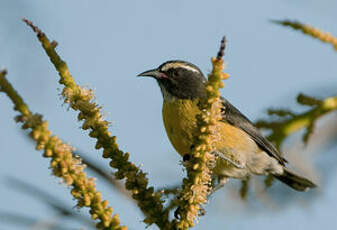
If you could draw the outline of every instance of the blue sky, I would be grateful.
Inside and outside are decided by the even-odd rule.
[[[22,16],[30,19],[59,44],[57,51],[67,62],[71,72],[79,84],[95,89],[96,101],[102,105],[107,120],[111,121],[111,132],[117,136],[121,148],[131,153],[131,159],[149,173],[150,183],[156,186],[167,186],[179,183],[183,175],[182,167],[179,163],[180,158],[174,151],[165,134],[161,118],[162,97],[155,81],[148,79],[141,80],[135,77],[138,73],[153,68],[170,59],[183,59],[198,65],[206,74],[211,70],[210,57],[216,55],[221,37],[226,34],[228,40],[225,60],[228,64],[227,72],[232,76],[221,93],[252,120],[263,117],[268,106],[295,106],[295,96],[302,92],[324,97],[336,93],[337,53],[329,46],[286,28],[269,23],[269,19],[297,19],[337,35],[336,19],[337,2],[332,0],[320,1],[308,0],[214,1],[182,0],[160,1],[156,0],[130,1],[48,0],[2,0],[0,4],[0,68],[8,68],[8,78],[25,99],[33,111],[41,113],[47,119],[54,134],[69,142],[79,150],[88,153],[91,159],[99,161],[103,168],[109,164],[100,157],[101,153],[94,150],[94,142],[81,129],[75,113],[62,103],[57,74],[31,30],[21,22]],[[304,204],[299,204],[306,195],[292,193],[296,198],[295,203],[288,202],[286,208],[275,210],[260,203],[247,208],[245,203],[233,201],[233,195],[229,189],[218,192],[207,207],[208,216],[202,218],[195,229],[247,229],[252,227],[263,229],[311,229],[336,227],[335,208],[337,204],[335,193],[337,187],[335,170],[320,189],[318,198]],[[59,180],[51,176],[48,167],[49,162],[41,157],[41,153],[36,151],[13,120],[15,113],[8,98],[1,94],[0,99],[0,195],[1,211],[16,212],[51,221],[56,217],[48,208],[30,197],[9,189],[5,184],[5,178],[10,175],[24,180],[47,190],[74,206],[67,187],[59,184]],[[134,229],[143,229],[142,216],[137,207],[104,184],[98,181],[98,187],[120,216],[121,221]],[[0,229],[16,229],[11,225],[5,225],[0,223]],[[78,226],[70,221],[69,226]]]

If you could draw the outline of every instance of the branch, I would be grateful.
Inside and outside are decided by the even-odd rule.
[[[77,152],[75,152],[75,155],[79,155],[81,158],[83,163],[91,170],[97,174],[121,194],[125,197],[133,201],[134,201],[131,196],[131,193],[127,190],[125,188],[122,182],[118,180],[115,179],[111,172],[108,172],[104,170],[95,162],[86,157],[84,154]]]
[[[95,183],[93,178],[87,178],[85,173],[83,171],[85,167],[78,158],[73,157],[72,151],[72,147],[64,143],[56,136],[51,136],[51,132],[48,128],[48,122],[43,120],[41,115],[32,113],[21,97],[10,84],[5,77],[7,71],[2,71],[0,74],[0,91],[4,92],[12,101],[14,105],[14,109],[21,114],[16,117],[16,121],[23,123],[22,128],[31,130],[30,135],[36,142],[36,150],[44,150],[43,156],[47,158],[51,158],[50,166],[52,170],[53,175],[62,178],[64,182],[67,186],[72,187],[71,193],[78,202],[77,207],[89,207],[91,216],[91,218],[101,220],[96,226],[100,229],[112,229],[121,230],[127,228],[120,226],[118,215],[112,216],[112,208],[107,206],[109,201],[103,200],[102,202],[101,193],[96,190]]]
[[[267,138],[274,143],[279,150],[281,144],[284,140],[287,137],[293,133],[303,128],[307,129],[303,137],[303,140],[306,144],[308,140],[313,131],[314,126],[317,120],[323,116],[337,109],[337,96],[333,97],[329,97],[323,100],[317,100],[317,99],[300,94],[297,98],[299,104],[311,106],[310,110],[306,112],[297,114],[292,111],[290,116],[286,117],[278,116],[283,119],[276,121],[271,121],[260,120],[256,122],[256,127],[272,131],[272,132]],[[278,110],[278,114],[279,113],[284,110]]]
[[[97,175],[101,177],[99,178],[105,180],[112,188],[117,190],[119,192],[125,197],[133,201],[136,201],[132,199],[131,194],[128,190],[126,190],[123,183],[115,178],[111,171],[106,170],[102,169],[102,167],[92,160],[89,159],[83,152],[75,151],[73,152],[74,156],[80,156],[81,159],[83,164],[85,164],[87,168],[97,174]],[[27,136],[29,137],[29,141],[34,141],[31,137]]]
[[[26,228],[27,229],[42,229],[35,226],[41,221],[37,218],[34,218],[29,216],[17,214],[18,213],[4,212],[0,211],[0,219],[2,224],[5,223],[12,224],[16,226],[22,226]],[[62,227],[62,225],[57,225],[57,223],[44,221],[43,226],[39,226],[45,228],[43,229],[63,230],[71,230],[74,228],[70,228]]]
[[[81,215],[69,205],[63,202],[53,195],[41,189],[37,186],[35,186],[15,177],[7,177],[6,180],[6,184],[8,184],[8,186],[13,188],[30,196],[37,199],[47,205],[58,213],[63,217],[72,217],[77,220],[88,226],[92,224],[91,220],[87,217],[85,217]]]
[[[304,143],[308,142],[310,137],[314,130],[315,125],[318,119],[327,114],[337,109],[337,96],[333,97],[329,97],[323,100],[319,100],[302,94],[298,94],[297,100],[299,104],[312,107],[306,112],[297,114],[293,112],[286,110],[269,110],[268,113],[277,115],[281,119],[278,121],[270,121],[260,120],[256,122],[256,126],[259,128],[271,131],[271,134],[266,137],[275,144],[278,149],[280,149],[281,145],[285,139],[293,133],[303,128],[306,128],[306,132],[304,133],[303,138]],[[273,182],[273,175],[266,176],[265,183],[266,187],[270,187]]]
[[[94,95],[92,90],[83,88],[77,85],[70,73],[66,64],[55,51],[56,41],[50,42],[46,35],[37,27],[33,25],[31,21],[24,19],[22,20],[33,29],[47,54],[59,74],[60,78],[59,83],[65,86],[62,92],[65,102],[69,104],[72,109],[79,111],[78,120],[85,120],[81,128],[85,130],[90,130],[89,136],[97,140],[95,148],[99,149],[103,148],[103,157],[111,159],[110,166],[119,170],[115,173],[116,179],[121,179],[126,178],[126,188],[132,192],[132,197],[138,201],[138,205],[146,217],[144,222],[150,225],[154,223],[161,229],[170,229],[170,224],[168,218],[168,213],[164,212],[163,205],[164,201],[161,198],[161,193],[154,193],[153,187],[148,187],[148,180],[144,172],[128,160],[129,156],[128,152],[124,153],[118,146],[116,142],[116,136],[112,136],[108,129],[108,122],[103,120],[100,107],[92,101]]]
[[[281,25],[290,27],[295,30],[299,30],[303,33],[319,40],[325,43],[330,43],[337,52],[337,37],[335,37],[328,32],[325,32],[319,29],[306,24],[303,24],[299,22],[295,21],[285,20],[272,20],[273,23],[279,24]]]
[[[199,133],[198,133],[193,145],[195,146],[192,151],[190,163],[186,168],[187,170],[187,178],[183,179],[182,189],[178,203],[178,207],[180,219],[174,221],[176,228],[181,229],[187,229],[193,226],[195,220],[198,216],[202,204],[206,203],[210,190],[210,185],[212,181],[212,172],[213,168],[210,167],[211,163],[216,161],[216,156],[212,153],[214,149],[213,145],[216,140],[215,134],[216,134],[215,126],[218,121],[221,120],[221,105],[219,88],[224,87],[224,83],[220,80],[228,78],[228,75],[223,73],[222,71],[224,67],[222,58],[224,54],[225,44],[225,36],[221,42],[221,46],[217,56],[217,58],[212,58],[213,69],[208,78],[208,81],[206,85],[207,95],[205,99],[201,100],[199,105],[201,113],[197,117],[197,121]]]

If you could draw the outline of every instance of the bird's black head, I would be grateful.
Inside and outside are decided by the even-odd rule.
[[[137,76],[148,76],[152,77],[156,79],[161,89],[164,99],[167,100],[174,98],[183,99],[188,99],[201,98],[206,96],[205,83],[206,85],[206,79],[198,67],[190,63],[183,61],[174,60],[172,61],[168,61],[159,66],[158,68],[146,71]]]

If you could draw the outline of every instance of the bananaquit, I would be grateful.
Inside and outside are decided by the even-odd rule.
[[[217,185],[213,189],[214,191],[220,188],[227,182],[228,178],[244,179],[252,174],[257,175],[264,175],[271,174],[279,180],[297,191],[305,191],[310,188],[317,187],[311,181],[292,172],[285,165],[287,162],[278,151],[241,112],[225,99],[221,97],[222,103],[222,120],[216,124],[219,131],[219,138],[215,145],[218,156],[217,161],[213,170],[213,174],[217,177],[218,181]],[[197,128],[196,115],[200,113],[198,103],[206,94],[205,85],[207,81],[200,69],[189,62],[175,60],[165,62],[157,68],[142,73],[138,75],[152,77],[156,80],[161,90],[164,99],[162,113],[164,125],[169,139],[176,151],[183,157],[188,155],[193,147],[192,145]]]

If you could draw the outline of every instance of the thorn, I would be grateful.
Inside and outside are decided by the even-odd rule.
[[[285,21],[280,20],[272,19],[267,20],[271,23],[277,24],[281,24]]]
[[[22,18],[23,23],[24,22],[33,29],[33,31],[38,35],[36,36],[40,37],[44,36],[44,33],[36,26],[32,23],[33,22],[25,18]]]
[[[296,30],[298,30],[302,28],[303,26],[303,24],[298,21],[294,20],[293,21],[288,19],[284,20],[268,20],[272,23],[279,24],[277,25],[289,26]]]
[[[2,75],[6,75],[8,73],[6,69],[1,70],[0,72]]]
[[[59,44],[54,40],[51,42],[51,46],[54,48]]]
[[[221,41],[221,43],[219,51],[217,55],[217,59],[220,60],[221,60],[224,55],[224,51],[226,47],[226,37],[224,36]]]

